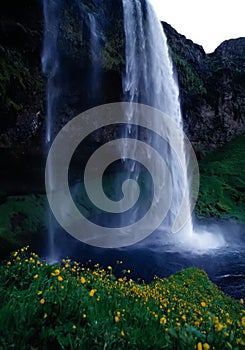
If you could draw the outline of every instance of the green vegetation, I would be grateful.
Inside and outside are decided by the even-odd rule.
[[[245,175],[244,171],[245,165],[245,135],[243,134],[219,149],[208,154],[204,159],[199,162],[201,178],[200,179],[200,188],[199,195],[196,207],[196,213],[199,218],[201,218],[209,216],[219,218],[233,218],[245,223]]]
[[[92,269],[66,259],[59,265],[50,265],[40,260],[36,254],[28,252],[28,247],[13,253],[11,259],[0,267],[0,349],[67,349],[186,349],[229,349],[238,350],[245,345],[245,312],[242,299],[238,302],[224,295],[208,278],[204,271],[191,268],[179,272],[167,279],[156,278],[152,284],[139,284],[130,279],[130,271],[124,271],[124,277],[116,278],[113,274],[110,265],[105,269],[96,264]],[[119,261],[116,269],[121,268]]]
[[[0,255],[6,254],[12,250],[20,247],[28,242],[37,240],[36,237],[36,233],[44,226],[46,201],[46,195],[30,195],[28,196],[11,196],[6,198],[4,202],[0,206]]]
[[[181,85],[181,86],[185,88],[188,93],[197,95],[196,94],[204,95],[208,92],[207,91],[204,85],[203,81],[199,75],[192,66],[188,63],[186,59],[184,59],[179,55],[172,49],[171,50],[171,54],[173,62],[178,72],[178,78]]]
[[[33,74],[31,74],[28,64],[22,54],[14,50],[5,50],[1,53],[0,60],[0,100],[3,108],[6,113],[14,113],[22,111],[26,107],[25,105],[32,99],[34,95],[39,93],[42,89],[42,85],[37,76],[33,80]],[[40,101],[40,107],[42,106]]]

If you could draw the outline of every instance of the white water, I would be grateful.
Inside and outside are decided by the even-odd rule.
[[[148,1],[133,0],[122,0],[124,19],[125,47],[125,71],[123,77],[123,83],[124,101],[147,104],[160,110],[167,115],[176,123],[178,127],[182,128],[182,119],[179,100],[179,90],[174,74],[173,67],[169,53],[166,38],[161,25],[152,7]],[[59,5],[52,1],[44,0],[45,29],[44,46],[42,58],[43,70],[48,76],[47,91],[47,115],[45,149],[47,150],[54,136],[52,133],[57,117],[56,107],[62,87],[55,84],[55,78],[61,74],[59,53],[57,40],[59,23],[57,13]],[[176,156],[170,146],[161,151],[163,158],[167,159],[172,179],[173,193],[172,204],[170,208],[170,213],[165,223],[165,231],[172,226],[179,210],[185,191],[189,199],[189,180],[187,170],[187,161],[185,153],[184,139],[179,141],[181,145],[178,156],[182,161],[182,168],[174,160]],[[183,246],[195,248],[206,247],[210,248],[219,246],[220,242],[208,232],[201,234],[194,232],[191,216],[191,203],[190,198],[185,205],[185,215],[190,218],[185,227],[174,240]],[[98,83],[101,78],[98,65],[98,57],[100,49],[98,24],[96,16],[91,13],[86,13],[86,21],[89,27],[90,39],[91,63],[92,67],[91,76],[92,84]],[[49,254],[52,261],[57,260],[57,253],[55,249],[55,226],[50,212],[48,217],[49,227]],[[141,172],[134,162],[129,162],[127,169],[127,179],[133,178],[137,181]],[[134,110],[129,108],[126,114],[128,126],[124,132],[126,136],[133,133],[137,138],[139,130],[131,128],[130,123]],[[119,150],[121,159],[129,158],[133,159],[137,147],[135,142],[135,147],[131,147],[129,155],[128,150],[127,143]],[[151,135],[149,140],[154,148],[159,149],[160,145],[158,139]],[[170,145],[173,137],[170,129],[168,139]],[[159,130],[160,125],[152,125],[153,130]],[[53,175],[51,171],[48,178],[52,184]],[[96,88],[90,90],[94,94],[101,90]],[[136,219],[139,213],[136,211],[132,216]],[[121,187],[121,181],[118,177],[119,192]],[[84,20],[84,12],[81,16],[81,21]],[[130,196],[135,197],[133,191]],[[153,164],[157,168],[159,164]]]
[[[123,89],[126,101],[142,103],[152,106],[162,111],[168,116],[182,129],[183,125],[179,99],[179,88],[174,74],[173,65],[170,56],[166,38],[162,26],[155,13],[151,4],[147,1],[134,0],[134,1],[123,0],[124,21],[124,25],[126,44],[126,67],[123,82]],[[182,167],[177,167],[175,162],[173,161],[176,156],[170,148],[163,151],[163,158],[168,159],[173,183],[173,192],[172,205],[170,208],[171,213],[166,224],[162,225],[162,229],[169,232],[180,207],[181,200],[186,190],[188,200],[185,204],[185,216],[189,218],[184,228],[176,234],[173,240],[171,238],[172,243],[182,249],[199,252],[219,248],[225,244],[225,242],[221,234],[202,229],[198,227],[194,227],[192,219],[192,208],[189,189],[191,181],[189,177],[187,168],[188,162],[183,138],[180,142],[181,145],[178,156],[182,161]],[[159,150],[158,140],[153,141],[153,146]],[[128,110],[128,116],[129,124],[133,110]],[[171,130],[169,130],[169,142],[171,145],[172,137]],[[160,126],[155,124],[152,130],[158,130]]]
[[[150,3],[137,0],[133,1],[123,0],[124,20],[124,25],[126,44],[126,64],[125,73],[123,79],[123,89],[126,101],[147,104],[158,109],[163,112],[176,123],[178,127],[182,128],[182,119],[179,100],[179,90],[174,75],[173,66],[170,57],[166,38],[161,25]],[[180,141],[180,154],[178,154],[184,165],[183,167],[176,166],[176,162],[173,161],[176,156],[170,146],[163,150],[163,158],[168,160],[173,184],[173,193],[172,204],[170,209],[172,214],[169,224],[174,220],[178,212],[183,196],[184,191],[188,192],[187,196],[189,199],[189,186],[187,172],[187,165],[185,151],[184,139]],[[190,200],[188,200],[185,208],[186,216],[190,218],[185,228],[185,235],[191,236],[193,231]],[[160,146],[153,134],[153,146],[158,149]],[[133,110],[129,110],[127,114],[129,123]],[[153,125],[152,129],[157,131],[161,125]],[[169,144],[171,144],[172,133],[169,129]]]

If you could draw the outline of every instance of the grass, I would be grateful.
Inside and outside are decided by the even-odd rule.
[[[207,217],[208,216],[218,218],[232,218],[241,222],[241,223],[245,223],[245,175],[244,171],[245,165],[245,133],[216,151],[212,152],[199,162],[200,172],[200,189],[197,203],[195,211],[199,218]]]
[[[29,253],[27,247],[13,253],[11,259],[0,267],[0,349],[67,349],[186,349],[231,349],[238,350],[245,346],[245,312],[242,300],[238,302],[224,295],[208,278],[204,271],[191,268],[179,272],[167,279],[156,279],[150,284],[138,284],[130,279],[130,271],[124,271],[124,277],[116,278],[110,266],[105,269],[96,264],[92,267],[84,266],[66,259],[59,265],[50,265],[43,261],[34,253]],[[120,269],[120,261],[115,268]]]

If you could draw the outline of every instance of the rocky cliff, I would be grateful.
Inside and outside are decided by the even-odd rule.
[[[168,39],[169,46],[178,77],[180,89],[180,96],[186,131],[196,150],[201,151],[217,147],[244,131],[245,127],[244,119],[245,91],[244,87],[245,75],[245,38],[234,39],[225,41],[211,54],[206,54],[201,46],[195,44],[177,32],[168,23],[163,23],[163,27]],[[40,147],[43,134],[45,115],[44,101],[45,97],[45,81],[41,69],[41,59],[43,28],[43,15],[41,5],[39,1],[24,0],[20,3],[15,0],[1,2],[0,30],[0,150],[8,154],[7,150],[21,153],[32,152]],[[121,55],[115,49],[119,46],[122,51],[122,36],[114,37],[109,33],[110,40],[104,46],[102,72],[105,78],[105,89],[108,95],[102,102],[114,101],[113,94],[118,97],[120,93],[120,72],[123,62]],[[113,90],[108,83],[111,78],[113,82]]]
[[[215,148],[227,142],[245,130],[245,59],[245,38],[232,39],[225,41],[211,54],[206,54],[201,46],[194,43],[178,33],[168,23],[163,23],[163,27],[167,37],[173,61],[177,71],[180,89],[180,96],[186,131],[196,150],[205,150]]]

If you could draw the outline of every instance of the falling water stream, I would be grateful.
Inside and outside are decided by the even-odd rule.
[[[126,65],[123,77],[123,89],[125,100],[131,102],[142,103],[153,107],[161,111],[176,123],[176,127],[183,129],[179,98],[179,89],[174,74],[172,62],[170,57],[166,38],[159,20],[151,5],[148,1],[144,2],[139,0],[131,1],[123,0],[124,27],[125,35],[125,51]],[[187,169],[187,162],[185,152],[184,138],[178,141],[180,145],[178,157],[183,161],[183,166],[179,168],[174,160],[176,157],[171,147],[166,147],[161,150],[162,157],[167,161],[171,175],[173,190],[172,204],[170,210],[168,224],[172,225],[180,207],[184,192],[187,191],[187,200],[185,204],[185,214],[189,219],[185,229],[185,235],[191,237],[193,230],[191,218],[191,211],[188,176]],[[160,140],[154,134],[150,136],[153,147],[157,149],[161,149]],[[160,128],[167,128],[167,125],[157,123],[152,118],[152,129],[158,132]],[[128,128],[130,133],[130,120],[135,109],[129,107],[126,114],[129,124]],[[174,136],[170,127],[167,135],[170,146]],[[128,156],[133,159],[133,148]]]

